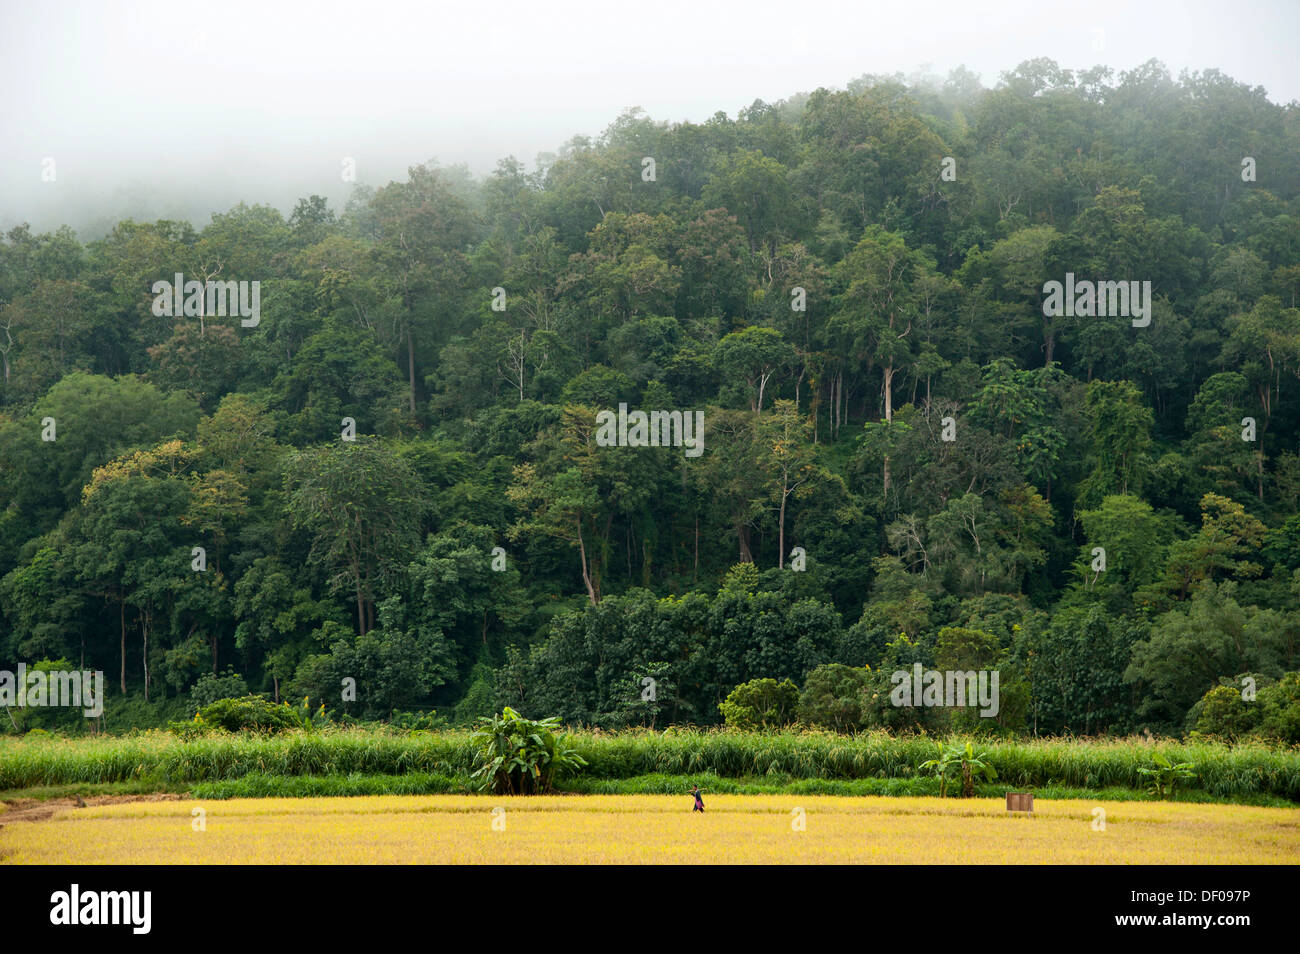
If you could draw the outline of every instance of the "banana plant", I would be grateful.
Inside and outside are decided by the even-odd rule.
[[[479,727],[471,737],[479,753],[478,767],[471,776],[484,789],[499,794],[529,794],[553,791],[557,775],[580,769],[587,764],[556,730],[560,725],[557,717],[540,720],[528,720],[509,707],[505,707],[500,715],[480,718]]]
[[[974,785],[973,776],[977,774],[982,776],[987,782],[997,779],[997,773],[993,766],[987,761],[989,756],[987,752],[976,753],[971,742],[967,742],[960,758],[963,782],[962,797],[967,798],[974,797]]]
[[[947,784],[949,771],[955,768],[959,769],[962,777],[962,797],[972,797],[974,793],[974,775],[980,775],[990,781],[996,779],[997,775],[996,771],[988,761],[988,752],[976,753],[971,742],[967,742],[964,747],[957,745],[946,745],[936,741],[939,757],[922,762],[918,768],[923,771],[930,771],[940,779],[940,798],[946,797]]]
[[[1195,763],[1185,762],[1174,764],[1160,752],[1153,753],[1154,767],[1142,767],[1136,771],[1152,780],[1147,793],[1166,800],[1172,795],[1178,781],[1196,778]]]

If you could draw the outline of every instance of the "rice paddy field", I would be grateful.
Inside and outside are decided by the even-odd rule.
[[[568,795],[519,798],[450,795],[320,798],[139,801],[57,810],[43,820],[0,822],[0,864],[403,864],[653,863],[1130,864],[1294,864],[1300,861],[1300,815],[1292,809],[1234,805],[1137,802],[1106,802],[1103,831],[1094,801],[1038,801],[1034,817],[1008,814],[1001,799],[731,795],[709,795],[705,814],[692,813],[689,797],[645,795]]]
[[[977,785],[975,798],[936,798],[938,781],[917,770],[934,752],[934,740],[913,735],[688,731],[569,734],[588,766],[581,775],[560,781],[563,794],[514,798],[471,793],[475,757],[468,733],[331,730],[273,735],[221,734],[184,741],[161,731],[99,738],[24,737],[0,739],[0,864],[541,863],[1300,864],[1300,752],[1293,748],[1161,740],[989,740],[978,743],[998,772],[997,781]],[[1197,774],[1168,801],[1152,800],[1141,772],[1157,750],[1176,762],[1195,762]],[[1008,790],[1036,793],[1035,816],[1008,815],[1002,795]],[[697,782],[707,791],[705,814],[692,813],[686,789]]]

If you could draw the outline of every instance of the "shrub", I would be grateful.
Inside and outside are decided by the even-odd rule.
[[[792,722],[798,705],[799,690],[791,680],[787,679],[780,682],[770,678],[753,680],[736,687],[718,707],[729,727],[744,729],[784,727]]]
[[[840,663],[830,663],[814,668],[808,675],[799,698],[797,712],[799,720],[805,724],[826,727],[838,732],[856,731],[865,725],[867,717],[863,705],[863,693],[871,683],[871,671],[869,667],[854,668]]]
[[[195,721],[232,732],[247,731],[266,733],[274,733],[290,729],[302,728],[304,724],[299,714],[285,703],[275,704],[259,695],[249,695],[239,698],[221,699],[199,710]]]
[[[1261,713],[1259,703],[1243,701],[1241,688],[1226,683],[1209,690],[1189,713],[1189,720],[1195,732],[1230,740],[1234,740],[1253,732],[1259,725]]]
[[[1255,677],[1259,685],[1255,699],[1249,702],[1242,698],[1241,677],[1211,689],[1190,709],[1187,719],[1188,727],[1197,734],[1233,740],[1254,736],[1294,744],[1300,741],[1300,672],[1290,672],[1276,682],[1269,682],[1263,677]]]
[[[1167,799],[1172,796],[1178,781],[1196,779],[1195,763],[1189,762],[1173,763],[1160,752],[1154,752],[1153,757],[1153,766],[1137,768],[1138,773],[1149,778],[1151,783],[1147,793],[1162,799]]]
[[[936,741],[938,756],[918,764],[918,771],[930,772],[938,778],[940,787],[939,797],[946,797],[948,774],[952,769],[958,769],[962,780],[962,798],[969,798],[974,796],[974,776],[979,775],[989,781],[997,779],[997,771],[990,763],[990,752],[976,752],[971,742],[967,741],[964,746]]]
[[[428,713],[412,712],[394,712],[389,722],[390,726],[397,729],[412,730],[424,730],[428,731],[444,729],[448,726],[448,720],[431,709]]]
[[[586,762],[569,744],[564,736],[554,733],[560,721],[554,717],[537,721],[526,719],[509,707],[505,707],[501,716],[480,718],[480,728],[471,736],[479,754],[478,765],[472,776],[482,787],[496,794],[532,794],[550,792],[558,775],[585,766]]]
[[[250,693],[244,678],[229,667],[224,675],[206,673],[198,678],[190,692],[191,705],[195,712],[220,700],[244,697]]]
[[[1262,688],[1257,695],[1261,713],[1260,734],[1292,744],[1300,743],[1300,672],[1286,673],[1276,684]]]

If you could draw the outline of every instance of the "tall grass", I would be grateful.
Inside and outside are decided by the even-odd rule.
[[[332,732],[290,733],[274,736],[219,734],[183,742],[165,733],[151,732],[132,737],[79,740],[53,738],[36,741],[0,740],[0,790],[39,785],[150,779],[165,783],[199,782],[240,779],[252,775],[297,776],[366,775],[461,775],[470,772],[473,761],[468,732],[389,734],[354,729]]]
[[[74,783],[102,783],[142,780],[168,785],[233,781],[251,777],[420,776],[453,779],[469,775],[475,762],[468,731],[387,733],[360,728],[272,736],[216,735],[185,742],[160,732],[104,739],[0,739],[0,790]],[[917,780],[917,765],[934,755],[934,740],[919,736],[892,736],[882,731],[851,736],[815,732],[778,734],[671,730],[666,733],[635,731],[615,734],[583,731],[570,733],[578,752],[588,763],[583,780],[614,780],[648,776],[707,776],[783,784],[791,780]],[[1109,788],[1144,789],[1148,781],[1137,769],[1150,766],[1154,751],[1195,764],[1198,777],[1181,787],[1227,801],[1265,794],[1300,803],[1300,749],[1273,748],[1260,744],[1177,743],[1122,740],[981,740],[998,772],[997,788],[1030,789],[1057,787],[1094,791]]]

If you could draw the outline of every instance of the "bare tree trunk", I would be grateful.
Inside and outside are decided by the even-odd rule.
[[[885,418],[886,422],[892,423],[892,379],[895,373],[895,368],[891,365],[884,366],[883,371]]]
[[[779,561],[778,568],[783,570],[785,549],[784,540],[784,522],[787,498],[789,493],[788,484],[788,480],[783,480],[783,484],[779,512]]]
[[[883,368],[883,384],[885,408],[885,420],[887,424],[892,424],[892,381],[895,371],[891,363]],[[890,465],[890,458],[888,454],[884,455],[883,473],[883,494],[885,502],[887,502],[891,474]]]
[[[579,526],[578,537],[583,581],[586,588],[591,605],[597,605],[599,602],[599,596],[595,588],[589,572],[587,556],[585,550],[585,543]]]
[[[749,526],[742,524],[737,527],[739,542],[739,550],[740,562],[745,563],[754,563],[749,545]]]
[[[413,347],[413,333],[408,320],[407,330],[408,368],[409,390],[409,396],[410,410],[413,417],[416,413],[415,375]]]
[[[146,608],[142,613],[141,621],[143,641],[142,642],[142,658],[144,673],[144,693],[145,703],[149,702],[150,675],[148,665],[148,645],[149,613]]]
[[[699,551],[699,517],[697,512],[695,519],[694,546],[694,557],[693,582],[698,579]]]

